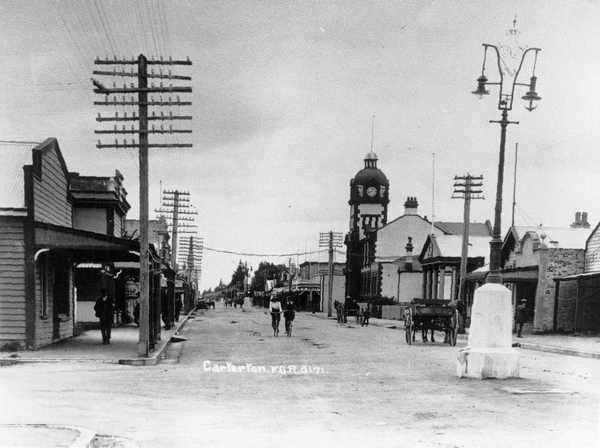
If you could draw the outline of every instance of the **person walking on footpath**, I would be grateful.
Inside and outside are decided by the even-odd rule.
[[[521,334],[524,323],[526,322],[528,317],[526,309],[526,301],[524,298],[516,308],[515,317],[515,322],[517,326],[517,337],[522,338]]]
[[[181,296],[182,295],[177,295],[175,302],[175,322],[178,322],[179,320],[180,315],[182,307],[183,307],[183,302]]]
[[[368,306],[363,310],[362,326],[368,326],[369,324],[369,320],[371,316],[370,310],[369,310]]]
[[[111,332],[113,321],[114,305],[112,299],[108,298],[107,291],[104,287],[101,291],[101,297],[98,298],[94,306],[95,314],[99,319],[100,323],[103,345],[107,345],[110,344]]]

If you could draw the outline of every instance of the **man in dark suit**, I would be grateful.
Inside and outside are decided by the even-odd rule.
[[[101,296],[96,301],[94,308],[96,315],[100,320],[100,322],[103,345],[107,345],[110,344],[111,330],[113,322],[114,306],[113,301],[107,295],[107,289],[101,289]]]

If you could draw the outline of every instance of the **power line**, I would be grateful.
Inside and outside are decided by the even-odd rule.
[[[308,255],[316,253],[327,252],[327,249],[315,251],[299,252],[294,253],[278,254],[268,254],[250,253],[246,253],[231,251],[217,249],[211,248],[205,246],[203,250],[209,251],[228,254],[244,256],[263,257],[287,257],[304,255]]]

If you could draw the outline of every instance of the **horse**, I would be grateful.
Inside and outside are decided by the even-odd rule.
[[[425,319],[422,315],[421,317],[419,326],[413,324],[413,333],[412,337],[414,343],[416,340],[416,333],[418,329],[421,329],[422,338],[422,342],[428,342],[427,334],[428,330],[431,330],[431,342],[435,342],[434,333],[434,326],[430,324],[433,323],[431,319]]]

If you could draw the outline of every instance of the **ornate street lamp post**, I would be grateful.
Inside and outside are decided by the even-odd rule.
[[[487,85],[500,85],[498,109],[502,111],[501,120],[495,121],[490,119],[490,123],[499,123],[501,127],[501,135],[494,223],[492,239],[490,243],[490,260],[489,271],[486,283],[502,283],[501,266],[501,256],[502,240],[501,229],[502,197],[506,134],[507,125],[520,123],[508,121],[508,113],[512,108],[515,86],[525,86],[529,88],[528,92],[522,97],[525,103],[525,108],[530,111],[535,109],[540,98],[535,91],[537,79],[535,75],[535,69],[538,53],[542,50],[538,48],[524,48],[517,44],[517,48],[513,48],[506,45],[497,46],[484,43],[484,59],[482,73],[478,80],[478,88],[472,93],[481,97],[489,94],[489,90],[485,90]],[[498,73],[500,78],[499,82],[489,82],[485,75],[486,63],[488,51],[496,55]],[[529,84],[517,82],[523,64],[528,54],[534,57],[532,74]],[[507,32],[516,39],[518,32],[514,27]],[[515,70],[510,68],[510,59],[518,62],[518,66]]]

